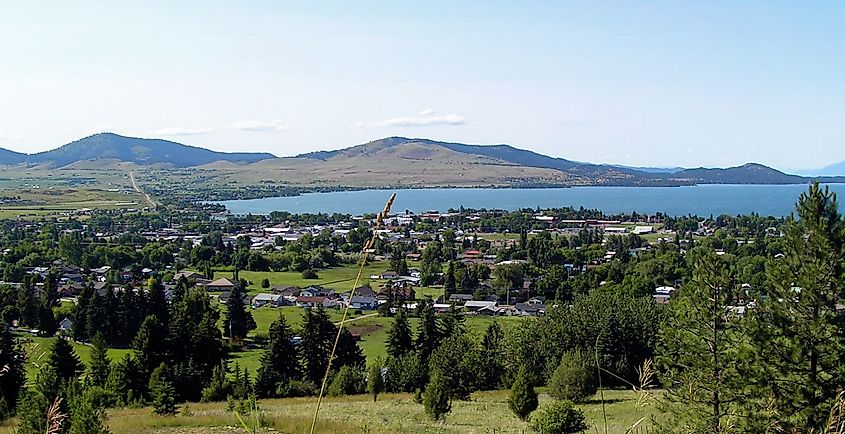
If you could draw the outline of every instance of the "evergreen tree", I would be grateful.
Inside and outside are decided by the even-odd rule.
[[[391,328],[387,331],[387,354],[393,357],[399,357],[414,350],[414,344],[408,319],[405,315],[404,309],[398,309]]]
[[[317,308],[305,309],[303,313],[302,330],[300,334],[301,338],[301,355],[305,378],[317,385],[321,383],[326,370],[334,339],[336,335],[336,329],[329,319],[325,310],[321,306]]]
[[[59,381],[63,383],[77,378],[84,368],[84,366],[73,348],[68,341],[62,338],[57,338],[53,344],[49,358],[47,363],[52,367]]]
[[[422,366],[427,366],[429,358],[439,345],[440,339],[440,333],[437,326],[434,310],[431,304],[422,300],[422,308],[420,314],[420,321],[418,325],[415,344],[420,360]]]
[[[483,390],[494,390],[500,387],[505,369],[503,361],[505,357],[503,345],[504,345],[504,336],[501,328],[497,321],[493,321],[488,327],[482,342],[479,371],[478,373],[479,379],[479,388]]]
[[[175,415],[178,409],[176,402],[176,392],[172,384],[168,379],[165,378],[155,383],[155,387],[151,390],[152,398],[153,413],[158,415],[167,416]]]
[[[813,184],[807,193],[801,195],[797,204],[798,222],[790,217],[787,223],[783,240],[783,258],[775,261],[767,267],[769,286],[767,295],[752,314],[751,331],[752,354],[759,356],[755,372],[759,374],[755,380],[760,389],[756,392],[762,402],[745,401],[747,412],[770,417],[760,423],[777,423],[785,429],[806,430],[822,430],[838,393],[845,385],[841,362],[845,359],[845,313],[836,309],[843,295],[843,246],[845,242],[845,223],[839,213],[836,195],[827,188],[821,189],[818,184]],[[761,405],[766,403],[769,412],[760,411]]]
[[[91,385],[103,387],[106,385],[111,369],[111,363],[107,353],[107,349],[105,341],[102,335],[98,333],[93,340],[93,345],[91,353],[91,363],[90,361],[88,380]]]
[[[451,410],[451,399],[448,390],[448,385],[446,380],[440,377],[435,375],[431,380],[425,390],[423,398],[423,403],[427,414],[434,420],[442,420]]]
[[[107,388],[117,393],[121,403],[127,405],[136,403],[142,399],[146,391],[148,379],[139,362],[132,354],[126,354],[122,359],[115,364],[110,374],[107,384]]]
[[[54,336],[58,328],[56,318],[55,320],[53,309],[53,302],[45,295],[38,300],[36,307],[37,319],[38,323],[37,326],[43,336]]]
[[[733,297],[734,285],[726,263],[712,252],[696,259],[692,282],[681,289],[671,303],[667,319],[661,328],[659,363],[667,375],[662,379],[667,391],[662,409],[670,415],[668,422],[672,429],[680,432],[707,431],[714,433],[726,432],[732,428],[732,415],[736,413],[735,403],[741,396],[737,366],[741,362],[737,348],[743,344],[743,338],[738,328],[738,321],[730,315],[728,307]],[[570,400],[574,396],[561,396]]]
[[[348,366],[352,367],[356,369],[363,370],[366,364],[366,360],[361,349],[347,328],[341,330],[332,366],[334,370],[340,369],[341,367]],[[332,323],[333,331],[333,335],[337,334],[337,329]],[[331,339],[333,343],[334,338]]]
[[[17,410],[18,424],[18,433],[43,433],[48,431],[47,417],[48,411],[52,405],[57,404],[58,412],[63,415],[67,415],[67,407],[61,395],[61,383],[54,370],[50,364],[44,364],[37,376],[34,388],[22,394]],[[61,428],[60,432],[66,432],[65,425],[60,423]]]
[[[532,385],[528,379],[525,367],[521,367],[513,384],[507,401],[509,407],[520,420],[526,420],[532,411],[538,407],[538,397]]]
[[[11,416],[14,412],[21,389],[25,381],[24,358],[24,353],[16,343],[6,324],[0,324],[0,422]]]
[[[257,372],[256,383],[256,392],[259,397],[275,397],[280,384],[300,378],[301,373],[299,355],[299,347],[293,343],[294,333],[287,323],[284,314],[280,312],[279,316],[270,327],[267,346],[261,357],[261,365]]]
[[[166,360],[166,352],[167,348],[164,344],[167,337],[167,332],[157,316],[153,315],[149,315],[144,320],[133,342],[136,358],[143,372],[148,375],[160,364]]]
[[[226,375],[226,370],[222,364],[215,367],[212,372],[211,380],[207,386],[203,389],[201,401],[204,402],[209,402],[224,401],[231,392],[232,387]]]
[[[106,426],[106,414],[103,408],[100,407],[93,401],[88,393],[82,393],[73,399],[70,407],[69,430],[69,434],[108,434],[109,432]]]
[[[379,394],[381,394],[384,390],[384,380],[382,374],[381,360],[376,360],[371,366],[368,372],[367,379],[367,390],[373,397],[373,401],[376,402]]]
[[[432,355],[429,362],[430,370],[430,378],[439,378],[444,384],[445,390],[449,397],[461,400],[468,400],[471,393],[477,389],[478,365],[478,351],[475,343],[466,334],[460,333],[444,339]]]
[[[256,328],[256,324],[251,313],[246,310],[244,301],[246,296],[245,290],[241,284],[237,284],[232,291],[230,297],[227,301],[226,306],[226,313],[224,319],[224,332],[227,337],[234,341],[239,342],[246,338],[248,332]]]
[[[367,386],[364,373],[356,367],[347,365],[340,368],[334,375],[331,383],[327,391],[329,396],[338,396],[360,394],[365,392]]]
[[[448,302],[451,295],[455,291],[456,287],[456,280],[455,276],[454,263],[453,261],[449,261],[446,272],[444,276],[444,302]]]
[[[548,382],[548,386],[549,394],[556,399],[577,402],[581,402],[594,394],[597,390],[597,383],[595,380],[595,365],[589,359],[587,355],[576,349],[576,350],[565,352],[559,365]]]

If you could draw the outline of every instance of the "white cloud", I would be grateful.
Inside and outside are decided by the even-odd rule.
[[[267,131],[287,131],[292,128],[284,121],[279,119],[267,122],[262,121],[250,120],[240,121],[230,125],[228,129],[242,131],[252,131],[256,132]]]
[[[410,127],[440,125],[447,125],[454,126],[466,124],[466,117],[461,115],[455,114],[438,115],[434,110],[430,109],[421,110],[416,116],[405,116],[376,121],[366,122],[357,122],[352,125],[356,128],[372,128],[395,127]]]
[[[198,128],[182,127],[170,127],[149,131],[146,135],[155,136],[181,136],[204,135],[226,131],[266,132],[278,132],[291,130],[291,127],[285,121],[278,119],[269,121],[253,120],[246,120],[240,121],[227,125]]]

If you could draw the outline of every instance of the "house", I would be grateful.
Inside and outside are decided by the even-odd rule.
[[[62,321],[59,322],[59,331],[64,334],[72,333],[73,331],[73,323],[69,318],[65,317]]]
[[[311,297],[328,297],[334,294],[334,290],[321,287],[316,285],[314,286],[310,286],[300,291],[300,296]]]
[[[191,271],[185,271],[177,273],[173,276],[173,282],[177,282],[183,278],[187,280],[192,280],[205,279],[204,275],[197,272]]]
[[[473,296],[470,294],[451,294],[449,298],[450,303],[451,302],[464,303],[473,300]]]
[[[349,307],[353,309],[372,310],[376,309],[378,306],[378,299],[372,296],[362,296],[354,295],[349,303]]]
[[[227,303],[231,296],[232,290],[228,291],[222,291],[218,297],[219,301],[224,304]],[[246,293],[242,293],[243,300],[245,303],[247,299],[247,295]]]
[[[227,278],[221,278],[211,282],[206,285],[206,290],[209,291],[231,292],[235,286],[234,282]]]
[[[285,299],[283,295],[277,294],[260,293],[253,297],[251,301],[251,306],[254,308],[265,306],[276,307],[280,307],[285,305]]]
[[[495,308],[498,302],[492,301],[486,301],[470,300],[465,302],[464,308],[471,312],[477,312],[482,309],[486,309]]]
[[[378,278],[382,280],[389,280],[399,278],[400,276],[396,271],[388,270],[378,275]]]
[[[376,296],[376,292],[371,288],[369,284],[366,284],[354,290],[354,294],[357,296],[367,297],[371,297],[375,298]]]
[[[537,316],[544,315],[546,310],[546,304],[530,303],[517,303],[514,307],[516,311],[519,315],[533,316]]]
[[[324,296],[308,296],[302,295],[296,298],[296,306],[301,307],[307,308],[316,307],[322,304],[325,308],[325,303],[328,299]]]
[[[272,291],[274,294],[278,294],[286,297],[288,296],[292,296],[296,297],[300,295],[300,289],[295,286],[276,286],[278,287],[273,287]]]
[[[434,303],[432,307],[433,307],[435,313],[443,313],[450,312],[453,308],[451,304],[445,303]]]
[[[662,286],[655,289],[653,296],[655,300],[658,304],[667,304],[669,301],[673,292],[677,290],[673,287],[669,286]]]

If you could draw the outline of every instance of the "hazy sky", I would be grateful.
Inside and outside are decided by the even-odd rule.
[[[657,166],[730,165],[753,161],[788,169],[821,166],[845,159],[845,2],[691,1],[408,2],[232,1],[3,1],[0,5],[0,146],[27,152],[45,150],[98,131],[161,138],[228,151],[268,151],[280,156],[320,149],[335,149],[393,135],[485,144],[504,143],[574,160]]]

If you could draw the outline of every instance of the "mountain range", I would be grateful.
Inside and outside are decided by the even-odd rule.
[[[553,157],[507,145],[473,145],[412,138],[390,137],[355,146],[335,150],[311,152],[293,157],[280,158],[268,153],[224,153],[164,140],[126,137],[110,133],[100,133],[72,142],[53,150],[34,154],[26,154],[0,149],[0,165],[33,165],[54,168],[72,167],[85,162],[122,162],[164,169],[198,167],[220,171],[221,175],[249,182],[284,182],[301,185],[373,187],[494,186],[561,186],[570,185],[671,186],[702,184],[801,184],[816,180],[823,182],[845,182],[845,177],[808,177],[790,174],[756,163],[727,168],[648,168],[586,163]]]
[[[219,152],[160,139],[149,139],[126,137],[110,133],[100,133],[77,140],[52,150],[33,154],[18,153],[0,148],[0,164],[19,164],[24,163],[38,165],[42,164],[57,168],[84,161],[114,160],[142,165],[151,165],[160,164],[179,168],[202,165],[220,161],[226,161],[242,163],[253,163],[260,160],[276,158],[273,154],[265,153],[229,153]]]

